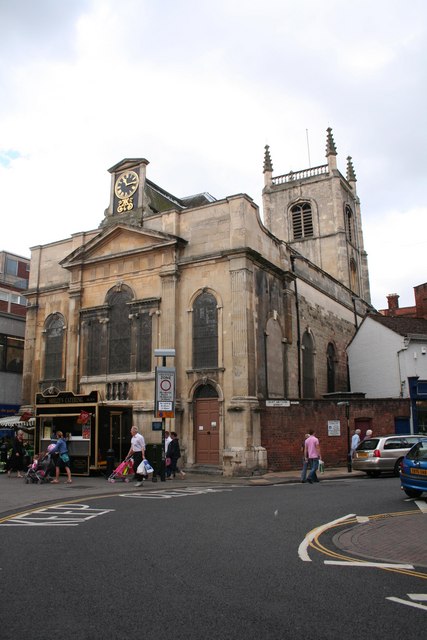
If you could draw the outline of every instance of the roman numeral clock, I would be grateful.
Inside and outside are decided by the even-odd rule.
[[[130,211],[134,208],[134,204],[133,197],[139,186],[139,176],[135,171],[129,170],[120,174],[116,179],[114,188],[115,194],[118,199],[117,206],[117,213],[122,213]]]

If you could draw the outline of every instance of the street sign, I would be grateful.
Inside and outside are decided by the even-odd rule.
[[[156,367],[155,374],[155,416],[158,418],[175,418],[175,387],[176,371],[175,367]]]

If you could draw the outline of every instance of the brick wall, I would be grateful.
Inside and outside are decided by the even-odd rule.
[[[271,471],[292,470],[301,468],[301,446],[304,440],[304,435],[310,428],[314,429],[320,442],[322,455],[326,465],[331,467],[345,465],[347,460],[347,423],[344,406],[337,406],[337,401],[325,400],[301,400],[287,407],[267,407],[261,402],[261,419],[262,445],[267,449],[268,459],[268,467]],[[351,436],[355,428],[362,428],[362,435],[367,428],[371,428],[374,435],[395,433],[395,417],[410,417],[410,404],[408,399],[351,399],[350,404],[349,427]],[[340,420],[340,436],[328,436],[328,421]]]

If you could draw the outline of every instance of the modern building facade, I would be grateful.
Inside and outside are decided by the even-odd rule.
[[[24,349],[25,325],[27,302],[25,295],[28,288],[30,259],[5,251],[0,251],[0,418],[16,415],[22,403],[22,380]]]
[[[137,424],[149,442],[159,442],[153,423],[156,348],[175,349],[176,374],[176,413],[166,426],[179,433],[187,467],[211,466],[232,474],[268,468],[267,452],[261,444],[260,402],[319,397],[348,389],[346,347],[370,306],[369,281],[354,167],[348,158],[346,177],[338,171],[332,131],[327,131],[327,165],[274,178],[269,148],[264,154],[263,220],[254,201],[244,193],[217,200],[207,193],[178,198],[148,179],[146,158],[125,159],[112,167],[109,203],[98,228],[32,249],[23,392],[25,409],[35,411],[40,447],[58,427],[70,435],[71,455],[76,470],[85,473],[103,466],[109,448],[119,460],[127,451],[130,425]],[[89,416],[83,425],[82,414]]]

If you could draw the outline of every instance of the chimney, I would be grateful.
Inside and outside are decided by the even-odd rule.
[[[394,293],[395,294],[391,294],[387,295],[388,305],[388,313],[387,315],[391,316],[395,315],[394,312],[399,309],[399,295]]]

